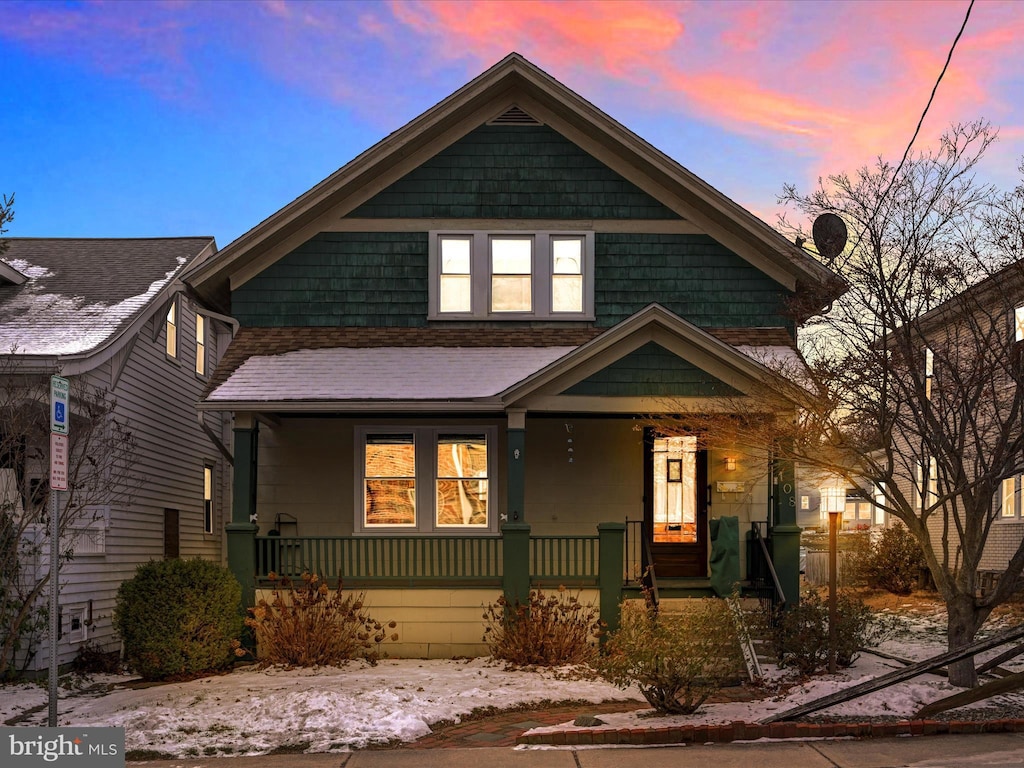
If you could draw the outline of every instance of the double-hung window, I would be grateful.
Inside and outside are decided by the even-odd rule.
[[[1018,477],[1020,477],[1023,484],[1024,482],[1024,476],[1010,476],[1002,480],[1000,491],[1000,510],[999,517],[1002,519],[1012,519],[1019,518],[1022,514],[1020,501],[1021,489],[1018,485]]]
[[[492,507],[490,494],[496,432],[494,427],[464,428],[431,427],[366,429],[357,430],[356,454],[358,475],[356,531],[361,533],[386,532],[415,534],[444,532],[489,533],[496,530],[496,513]]]
[[[508,231],[504,232],[430,232],[430,319],[441,320],[561,319],[572,320],[593,320],[593,233]]]
[[[934,379],[934,352],[929,348],[924,349],[925,365],[925,397],[930,400],[932,396],[933,383]]]
[[[173,358],[177,358],[177,330],[178,326],[177,313],[177,300],[171,300],[165,320],[165,329],[166,333],[165,350],[167,356]]]
[[[206,372],[206,319],[202,314],[196,313],[195,319],[196,323],[196,335],[195,342],[196,346],[195,371],[198,376],[205,376]]]

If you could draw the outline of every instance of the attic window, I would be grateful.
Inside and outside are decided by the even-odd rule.
[[[544,124],[516,105],[513,105],[504,112],[488,122],[489,125],[508,125],[531,126],[539,126]]]

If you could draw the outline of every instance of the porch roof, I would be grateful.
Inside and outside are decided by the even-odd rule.
[[[231,403],[295,403],[353,401],[377,402],[386,401],[475,401],[500,408],[499,393],[573,350],[575,346],[547,347],[394,347],[356,348],[346,347],[296,350],[279,354],[251,356],[205,399],[208,406]]]

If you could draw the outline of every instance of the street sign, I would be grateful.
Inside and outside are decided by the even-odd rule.
[[[51,432],[50,441],[50,489],[64,491],[68,490],[68,436]]]
[[[69,383],[67,379],[55,375],[50,377],[51,425],[51,432],[60,434],[67,435],[69,430],[69,419],[70,415],[68,402],[69,398]]]

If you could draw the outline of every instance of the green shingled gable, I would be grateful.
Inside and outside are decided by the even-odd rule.
[[[480,126],[348,214],[355,218],[435,218],[676,219],[681,217],[547,126]]]
[[[787,311],[788,290],[707,235],[621,234],[603,233],[595,237],[595,300],[597,325],[607,327],[615,325],[651,303],[658,303],[700,327],[786,327],[793,331],[793,322]]]
[[[570,395],[615,396],[665,396],[694,397],[733,396],[741,394],[735,389],[655,343],[651,342],[634,351],[598,372],[568,388],[563,394]]]
[[[232,294],[232,313],[243,326],[426,326],[428,294],[427,232],[419,233],[321,233],[269,267]]]

